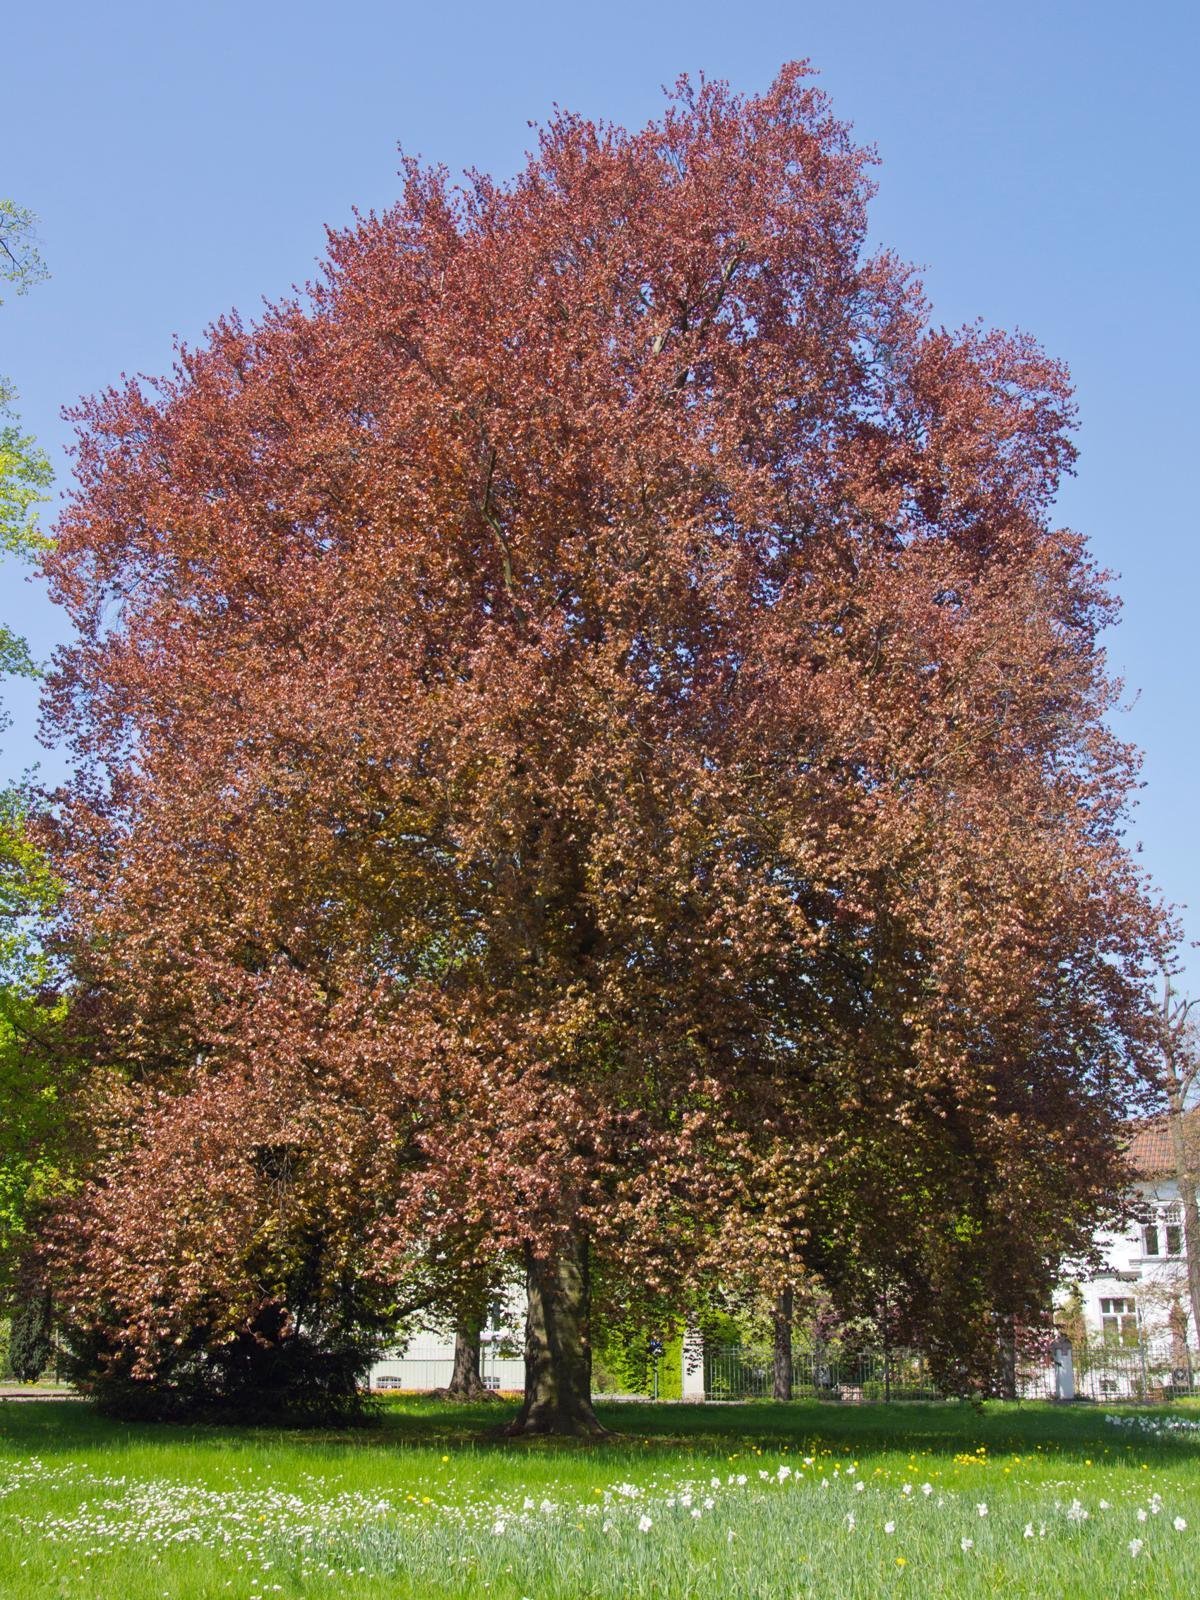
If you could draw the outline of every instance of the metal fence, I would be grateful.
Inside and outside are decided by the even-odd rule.
[[[914,1350],[891,1350],[847,1355],[810,1352],[798,1354],[793,1359],[792,1397],[838,1400],[851,1403],[878,1400],[912,1400],[940,1398],[931,1377],[925,1356]],[[705,1349],[705,1397],[716,1400],[770,1398],[773,1388],[773,1362],[770,1355],[742,1347],[720,1346]]]
[[[1200,1354],[1180,1350],[1170,1351],[1144,1342],[1134,1345],[1090,1342],[1072,1349],[1076,1395],[1099,1403],[1125,1401],[1148,1403],[1164,1403],[1200,1392]]]
[[[1161,1404],[1200,1393],[1200,1353],[1165,1352],[1152,1344],[1118,1345],[1096,1342],[1073,1349],[1075,1398],[1097,1402]],[[932,1400],[946,1397],[932,1379],[926,1358],[916,1350],[862,1352],[852,1357],[808,1351],[793,1358],[792,1397],[835,1400],[850,1403],[887,1400]],[[716,1346],[704,1350],[705,1398],[716,1400],[767,1399],[773,1392],[773,1362],[770,1353],[744,1347]],[[1055,1366],[1050,1358],[1019,1361],[1016,1392],[1022,1399],[1055,1399],[1059,1393]]]

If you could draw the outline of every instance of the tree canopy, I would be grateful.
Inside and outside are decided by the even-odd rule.
[[[77,1318],[102,1317],[131,1373],[150,1383],[198,1327],[220,1341],[281,1300],[302,1261],[311,1286],[367,1277],[386,1299],[419,1261],[521,1257],[534,1305],[525,1428],[587,1428],[588,1284],[593,1256],[665,1294],[754,1261],[819,1270],[851,1298],[884,1279],[957,1355],[1000,1315],[1031,1314],[1064,1252],[1079,1248],[1121,1179],[1116,1123],[1135,1088],[1162,925],[1120,837],[1137,761],[1105,722],[1114,694],[1097,640],[1115,605],[1080,535],[1052,526],[1053,494],[1073,459],[1068,375],[1027,336],[934,327],[912,270],[866,245],[870,162],[800,67],[789,66],[760,98],[681,80],[662,119],[634,132],[557,114],[510,184],[407,164],[397,206],[332,236],[323,280],[252,325],[228,316],[158,384],[126,383],[81,408],[76,489],[47,569],[81,636],[60,658],[47,705],[78,760],[53,847],[100,1062],[120,1071],[104,1103],[96,1173],[76,1203],[61,1260]],[[939,1288],[970,1283],[957,1329],[935,1323]]]

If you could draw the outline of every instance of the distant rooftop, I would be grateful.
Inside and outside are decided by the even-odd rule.
[[[1128,1149],[1129,1157],[1139,1177],[1148,1179],[1174,1174],[1175,1164],[1168,1119],[1164,1114],[1131,1122],[1131,1137]],[[1185,1129],[1189,1143],[1196,1147],[1200,1140],[1200,1110],[1191,1110],[1185,1114]]]

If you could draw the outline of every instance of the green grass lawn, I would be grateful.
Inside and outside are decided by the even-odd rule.
[[[1195,1410],[1141,1412],[1132,1426],[1113,1426],[1102,1409],[989,1403],[981,1414],[967,1405],[614,1405],[600,1410],[615,1437],[599,1444],[506,1444],[494,1437],[504,1406],[455,1407],[409,1399],[390,1402],[378,1426],[341,1434],[115,1424],[76,1403],[0,1404],[0,1596],[7,1600],[68,1596],[93,1600],[215,1600],[219,1597],[446,1597],[715,1597],[1034,1596],[1192,1596],[1200,1590],[1200,1431],[1162,1431],[1162,1423],[1200,1419]]]

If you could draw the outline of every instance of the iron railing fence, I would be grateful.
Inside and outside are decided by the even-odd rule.
[[[1095,1342],[1073,1348],[1074,1397],[1099,1403],[1164,1403],[1200,1393],[1200,1352],[1164,1351],[1161,1346],[1145,1343],[1129,1346]],[[792,1397],[861,1402],[883,1400],[931,1400],[948,1397],[934,1381],[925,1356],[914,1349],[863,1352],[855,1355],[803,1352],[793,1359]],[[773,1362],[770,1353],[745,1347],[715,1345],[704,1350],[705,1396],[713,1400],[768,1399],[773,1393]],[[1056,1399],[1060,1393],[1053,1359],[1019,1360],[1016,1373],[1018,1397],[1025,1399]]]
[[[1124,1401],[1162,1403],[1200,1393],[1200,1353],[1178,1349],[1172,1350],[1144,1342],[1129,1346],[1089,1340],[1088,1344],[1075,1344],[1072,1352],[1076,1395],[1099,1403]]]
[[[802,1351],[793,1358],[792,1397],[850,1401],[939,1399],[923,1353],[912,1350],[862,1352],[852,1355]],[[718,1346],[705,1349],[705,1393],[709,1399],[770,1399],[773,1389],[773,1362],[771,1356],[745,1347]]]

